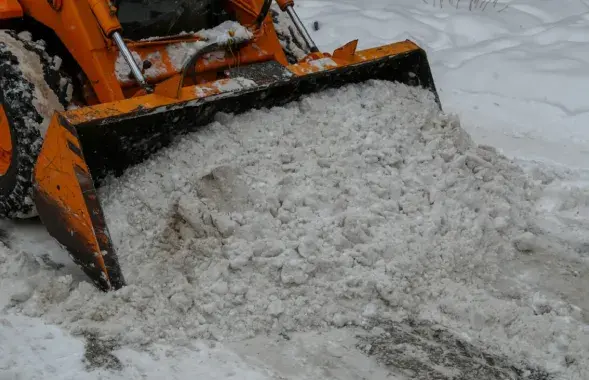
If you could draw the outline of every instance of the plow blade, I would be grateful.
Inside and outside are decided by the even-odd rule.
[[[253,109],[283,105],[305,95],[327,89],[374,79],[400,82],[412,86],[420,86],[433,92],[438,103],[438,98],[425,52],[412,42],[406,41],[357,52],[355,41],[337,50],[330,56],[285,67],[274,61],[260,63],[228,70],[229,78],[205,84],[181,88],[176,98],[156,93],[107,104],[73,110],[55,115],[49,127],[35,170],[34,200],[41,219],[52,236],[67,248],[73,258],[100,289],[109,290],[121,288],[125,283],[95,189],[108,174],[120,175],[129,167],[143,161],[159,149],[168,145],[179,135],[193,131],[212,122],[216,113],[221,112],[238,114]]]

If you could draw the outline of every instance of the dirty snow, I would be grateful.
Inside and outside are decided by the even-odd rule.
[[[51,380],[102,380],[151,379],[184,380],[188,378],[224,379],[237,375],[244,380],[268,380],[276,377],[271,371],[242,359],[236,352],[238,348],[229,349],[213,342],[198,342],[187,348],[159,344],[141,352],[114,345],[111,351],[106,349],[107,345],[97,341],[83,341],[72,336],[59,327],[46,324],[37,318],[8,315],[0,319],[0,379]]]
[[[95,333],[102,339],[136,347],[153,344],[189,345],[192,339],[239,340],[262,334],[290,333],[320,328],[367,325],[373,321],[417,317],[463,330],[469,337],[483,341],[491,351],[561,371],[587,371],[589,346],[579,307],[559,299],[532,298],[513,281],[512,266],[548,250],[575,257],[575,252],[563,244],[549,242],[534,233],[534,205],[541,191],[518,167],[488,147],[477,147],[455,119],[438,112],[431,93],[386,82],[373,82],[315,95],[283,108],[252,112],[238,117],[220,116],[215,123],[103,188],[100,195],[129,286],[116,293],[104,295],[86,282],[77,283],[70,275],[53,277],[50,272],[33,273],[26,292],[18,292],[11,302],[22,314],[60,324],[77,334]],[[566,368],[565,356],[575,363]]]
[[[146,55],[145,60],[150,62],[151,66],[147,69],[143,69],[143,74],[146,79],[154,79],[164,74],[168,71],[162,57],[159,51]],[[115,72],[117,79],[122,83],[128,83],[134,81],[129,65],[122,54],[119,54],[115,62]],[[144,62],[139,53],[132,51],[131,53],[135,62],[140,68],[144,67]]]

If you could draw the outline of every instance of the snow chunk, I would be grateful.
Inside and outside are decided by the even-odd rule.
[[[328,69],[337,67],[337,63],[330,58],[319,58],[321,59],[314,60],[310,62],[310,65],[319,69],[322,71]]]
[[[253,36],[252,32],[237,22],[228,20],[211,29],[206,29],[195,33],[195,35],[211,43],[216,43],[224,45],[246,41],[252,38]]]
[[[281,300],[275,300],[270,303],[270,304],[267,309],[268,312],[271,316],[276,317],[278,316],[284,312],[284,308]]]
[[[519,251],[526,252],[530,252],[535,250],[538,246],[537,241],[537,237],[533,233],[529,232],[525,232],[514,239],[514,243],[516,247]]]
[[[246,78],[241,77],[237,77],[233,78],[227,80],[223,82],[216,82],[213,84],[215,88],[222,92],[236,91],[255,87],[258,85],[254,81]]]

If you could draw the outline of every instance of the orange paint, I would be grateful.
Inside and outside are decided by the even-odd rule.
[[[0,103],[0,175],[4,175],[8,170],[10,166],[12,154],[12,145],[11,136],[8,119],[3,107]]]
[[[64,219],[59,222],[64,224],[72,238],[80,242],[83,249],[94,254],[94,266],[102,272],[107,279],[109,278],[100,247],[97,234],[90,215],[76,170],[80,170],[90,178],[89,170],[83,156],[76,154],[70,147],[70,143],[81,153],[81,148],[77,137],[61,124],[56,113],[51,122],[35,167],[34,176],[36,191],[53,202],[55,206],[62,211],[58,216],[54,214],[55,220],[43,220],[45,225],[58,222],[57,217]],[[39,210],[41,218],[45,216],[40,208]]]
[[[337,59],[342,59],[346,61],[352,61],[356,52],[357,47],[358,43],[358,40],[354,40],[350,42],[335,50],[333,54],[333,57]]]
[[[288,69],[298,76],[302,76],[322,71],[339,68],[359,63],[366,62],[389,56],[393,56],[418,50],[419,46],[410,41],[404,41],[352,53],[355,49],[355,40],[335,50],[333,55],[321,53],[318,59],[305,59],[300,63],[294,65],[288,66]]]
[[[0,20],[5,19],[18,18],[23,16],[23,10],[18,1],[19,0],[0,0]]]

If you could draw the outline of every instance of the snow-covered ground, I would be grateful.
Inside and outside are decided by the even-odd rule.
[[[575,167],[589,165],[589,130],[583,127],[589,120],[589,108],[584,96],[589,80],[586,70],[589,54],[582,46],[589,41],[586,31],[589,23],[589,5],[582,1],[524,0],[502,1],[494,7],[494,1],[483,2],[469,10],[470,0],[372,0],[365,2],[354,0],[335,1],[299,1],[299,12],[307,21],[318,20],[320,29],[313,34],[322,47],[334,49],[344,41],[359,38],[359,48],[375,46],[406,38],[412,39],[425,48],[431,61],[433,73],[445,111],[458,113],[466,129],[476,139],[498,147],[510,154],[554,162]]]
[[[589,379],[589,266],[589,128],[589,101],[583,96],[589,82],[585,41],[589,40],[589,5],[581,1],[517,0],[495,4],[462,0],[345,0],[331,1],[299,0],[297,9],[308,26],[318,20],[319,30],[310,32],[323,50],[331,50],[352,39],[360,38],[360,49],[409,38],[426,48],[445,113],[456,113],[460,121],[436,113],[426,95],[379,82],[316,95],[270,114],[260,111],[237,117],[221,117],[215,126],[180,143],[182,149],[169,151],[101,191],[111,230],[131,286],[108,296],[95,291],[67,258],[54,262],[62,250],[30,223],[6,224],[8,246],[0,245],[0,356],[0,379],[374,379],[433,378],[436,371],[450,380],[457,370],[474,379],[501,379],[513,365],[522,373],[508,372],[513,379]],[[490,145],[516,161],[516,166],[490,148],[477,148],[463,130],[478,144]],[[204,163],[195,172],[191,162]],[[179,163],[170,174],[170,161]]]

